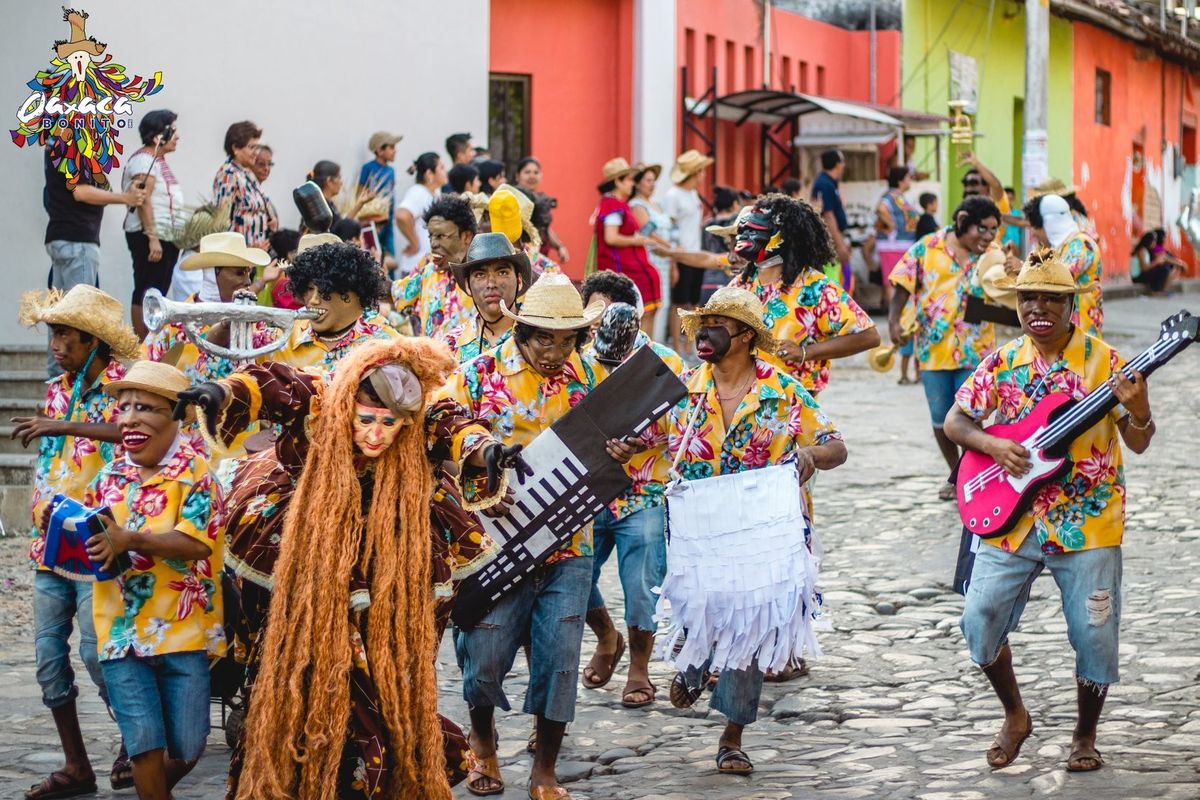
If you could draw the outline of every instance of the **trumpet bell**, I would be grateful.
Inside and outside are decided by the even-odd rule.
[[[867,354],[868,365],[875,371],[883,373],[891,370],[895,362],[895,352],[898,348],[898,345],[892,344],[883,344],[869,350]]]
[[[142,304],[143,318],[146,325],[150,330],[157,331],[167,324],[169,312],[167,305],[170,301],[166,300],[156,289],[150,289],[144,295]]]

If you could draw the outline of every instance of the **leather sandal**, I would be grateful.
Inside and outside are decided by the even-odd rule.
[[[652,682],[644,686],[630,687],[627,685],[623,692],[621,703],[623,707],[631,709],[642,708],[650,705],[655,702],[657,695],[657,688]]]
[[[111,767],[110,774],[110,785],[113,790],[121,790],[134,786],[133,772],[124,742],[122,742],[119,752]]]
[[[716,757],[716,761],[718,772],[724,774],[745,775],[754,772],[754,766],[744,751],[740,748],[721,745],[718,750]],[[729,762],[743,762],[740,766],[729,766]]]
[[[673,707],[680,709],[687,709],[692,707],[703,692],[706,681],[702,679],[700,686],[693,686],[689,685],[683,672],[678,672],[672,680],[669,689],[669,699]]]
[[[1024,735],[1012,745],[1011,751],[1004,746],[999,734],[995,737],[991,746],[987,751],[985,756],[988,764],[994,771],[1008,766],[1018,757],[1021,747],[1026,739],[1030,736],[1033,730],[1031,715],[1027,711],[1027,721],[1028,727]]]
[[[561,786],[542,786],[538,787],[530,787],[528,793],[530,800],[570,800],[571,797],[567,789]]]
[[[84,780],[75,779],[63,771],[54,771],[39,783],[34,785],[23,795],[28,800],[52,800],[56,798],[65,798],[94,793],[97,788],[96,779]]]
[[[486,796],[502,794],[505,788],[496,754],[487,757],[481,758],[472,751],[468,750],[466,754],[468,766],[468,774],[465,782],[467,790],[470,794],[477,796]],[[499,785],[495,788],[489,789],[479,789],[475,786],[482,779],[489,779]]]
[[[1101,752],[1096,750],[1093,745],[1092,749],[1095,755],[1085,754],[1081,752],[1081,748],[1077,747],[1073,748],[1068,758],[1066,769],[1070,772],[1081,772],[1094,771],[1100,769],[1104,764]]]
[[[611,654],[594,653],[588,664],[582,672],[581,681],[584,687],[590,689],[596,689],[601,688],[609,682],[626,648],[626,642],[624,637],[618,632],[618,645],[616,650]]]

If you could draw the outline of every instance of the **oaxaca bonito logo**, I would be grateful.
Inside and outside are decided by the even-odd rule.
[[[120,164],[118,157],[124,151],[117,138],[120,130],[132,127],[133,105],[162,90],[162,72],[156,70],[151,78],[127,77],[124,66],[113,62],[113,55],[105,53],[107,45],[86,34],[87,13],[63,8],[63,20],[69,24],[70,38],[56,41],[51,49],[56,53],[48,69],[39,71],[27,85],[32,92],[17,109],[18,128],[9,132],[18,147],[38,145],[45,147],[55,169],[66,177],[68,189],[73,190],[81,179],[103,188],[108,186],[107,174]]]

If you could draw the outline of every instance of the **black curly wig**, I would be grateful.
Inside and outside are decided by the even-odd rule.
[[[468,231],[475,235],[477,231],[477,221],[468,201],[457,195],[448,195],[444,194],[435,199],[426,212],[423,217],[427,225],[432,218],[440,218],[455,225],[460,233]]]
[[[371,254],[354,245],[342,243],[321,245],[307,250],[297,256],[287,272],[293,295],[301,300],[313,286],[324,296],[356,294],[364,309],[374,307],[388,295],[389,285],[380,267]]]
[[[826,264],[837,262],[832,240],[822,218],[807,201],[793,199],[784,194],[772,193],[760,197],[755,203],[755,209],[769,213],[779,228],[783,241],[777,253],[783,257],[782,288],[785,292],[808,269],[823,271]],[[741,270],[740,277],[747,282],[751,281],[757,273],[757,264],[750,263]]]

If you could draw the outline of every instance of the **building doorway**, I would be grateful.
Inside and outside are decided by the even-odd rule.
[[[507,170],[511,171],[519,160],[530,153],[532,148],[530,132],[531,106],[531,76],[527,74],[491,73],[489,77],[489,102],[488,145],[493,159],[503,162]]]

